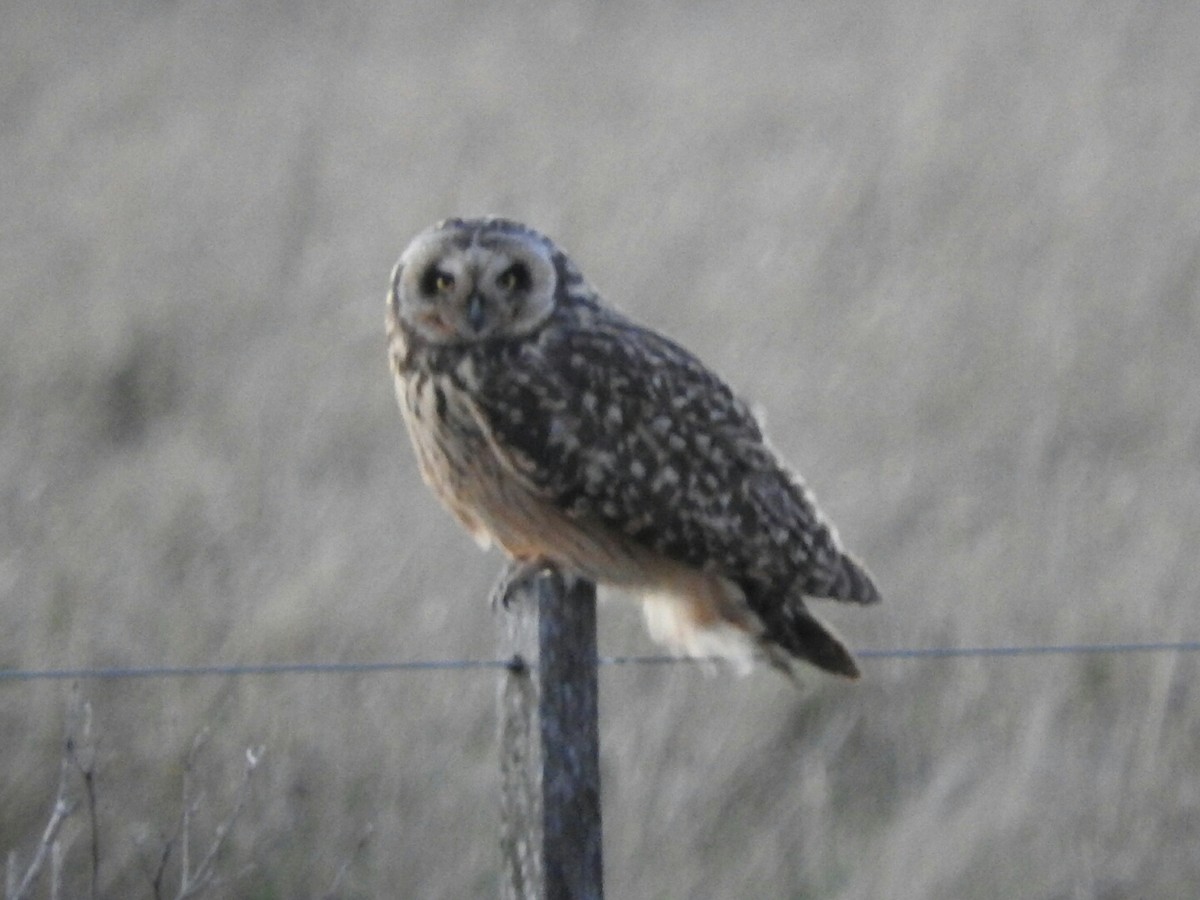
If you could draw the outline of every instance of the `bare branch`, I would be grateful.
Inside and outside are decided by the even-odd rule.
[[[197,896],[213,883],[215,875],[215,863],[234,826],[244,809],[248,799],[251,779],[262,758],[265,748],[246,748],[246,761],[242,777],[236,792],[232,809],[225,819],[216,827],[212,844],[194,872],[190,873],[185,869],[181,877],[180,889],[176,896],[176,900],[184,900]],[[191,759],[185,772],[190,769]],[[186,829],[184,835],[186,849]]]
[[[153,874],[147,873],[153,893],[154,900],[162,900],[166,869],[178,836],[178,830],[175,835],[164,840],[155,870]]]
[[[100,853],[95,784],[95,751],[91,733],[91,704],[87,702],[80,703],[76,697],[73,716],[76,720],[73,727],[78,729],[77,737],[66,740],[66,758],[81,778],[84,790],[84,799],[89,821],[90,837],[90,866],[89,897],[94,900],[97,896]]]
[[[201,729],[194,739],[185,760],[182,782],[181,817],[179,832],[181,851],[181,871],[179,892],[177,896],[184,897],[189,895],[191,874],[190,845],[191,817],[199,805],[198,800],[193,800],[191,793],[192,774],[199,752],[207,742],[212,732],[206,727]]]
[[[55,842],[63,824],[73,811],[74,804],[64,798],[60,790],[60,794],[57,798],[49,820],[29,866],[10,900],[25,900],[34,886],[52,846]]]
[[[90,704],[82,702],[76,685],[67,713],[59,780],[53,809],[30,863],[23,876],[17,881],[15,873],[16,855],[10,855],[9,888],[7,895],[10,900],[25,900],[33,889],[48,858],[56,853],[61,854],[61,848],[56,848],[59,833],[66,821],[76,809],[78,802],[70,796],[71,775],[74,770],[84,774],[85,768],[80,762],[81,755],[87,759],[85,783],[92,812],[93,832],[95,828],[94,793],[90,774],[92,769],[94,755],[91,744],[91,715]],[[99,855],[93,854],[93,898],[95,889],[95,874]],[[93,846],[97,839],[93,833]],[[52,897],[56,890],[52,884]]]

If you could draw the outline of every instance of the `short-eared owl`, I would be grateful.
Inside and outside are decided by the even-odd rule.
[[[804,485],[774,454],[746,403],[687,350],[608,307],[561,249],[540,233],[511,220],[449,219],[417,235],[394,269],[387,307],[390,361],[402,410],[427,484],[480,544],[496,543],[520,567],[547,565],[640,594],[652,636],[681,653],[722,655],[744,664],[757,656],[788,669],[793,658],[853,679],[859,671],[847,647],[804,605],[807,597],[871,604],[880,598],[866,571],[844,552]]]

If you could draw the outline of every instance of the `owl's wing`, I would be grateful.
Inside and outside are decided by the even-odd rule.
[[[488,423],[516,476],[572,518],[595,521],[668,558],[711,570],[780,597],[808,595],[871,603],[878,598],[870,579],[844,553],[801,482],[777,461],[748,406],[717,376],[681,346],[608,311],[580,327],[546,329],[537,340],[510,345],[477,393]]]

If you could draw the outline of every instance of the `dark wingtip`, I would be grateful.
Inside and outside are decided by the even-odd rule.
[[[823,645],[813,648],[815,652],[806,658],[825,671],[838,676],[854,681],[861,680],[861,672],[854,657],[843,643],[831,634],[826,632],[826,641]]]
[[[878,604],[882,598],[871,576],[862,565],[850,556],[843,555],[841,570],[830,594],[833,599],[865,605]]]
[[[860,680],[861,672],[851,652],[840,638],[827,626],[814,616],[803,606],[789,608],[784,617],[769,627],[765,638],[796,659],[801,660],[829,673],[852,680]]]

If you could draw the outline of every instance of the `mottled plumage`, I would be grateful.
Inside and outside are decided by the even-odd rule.
[[[805,596],[872,604],[880,598],[869,577],[842,549],[802,483],[776,458],[747,404],[687,350],[603,304],[566,255],[547,238],[519,224],[502,219],[447,220],[416,237],[395,269],[388,305],[390,352],[399,397],[426,481],[477,540],[498,543],[515,561],[548,561],[568,571],[643,593],[652,633],[677,649],[694,654],[720,653],[740,660],[759,655],[785,667],[794,656],[841,675],[856,677],[859,670],[843,644],[805,608]]]

